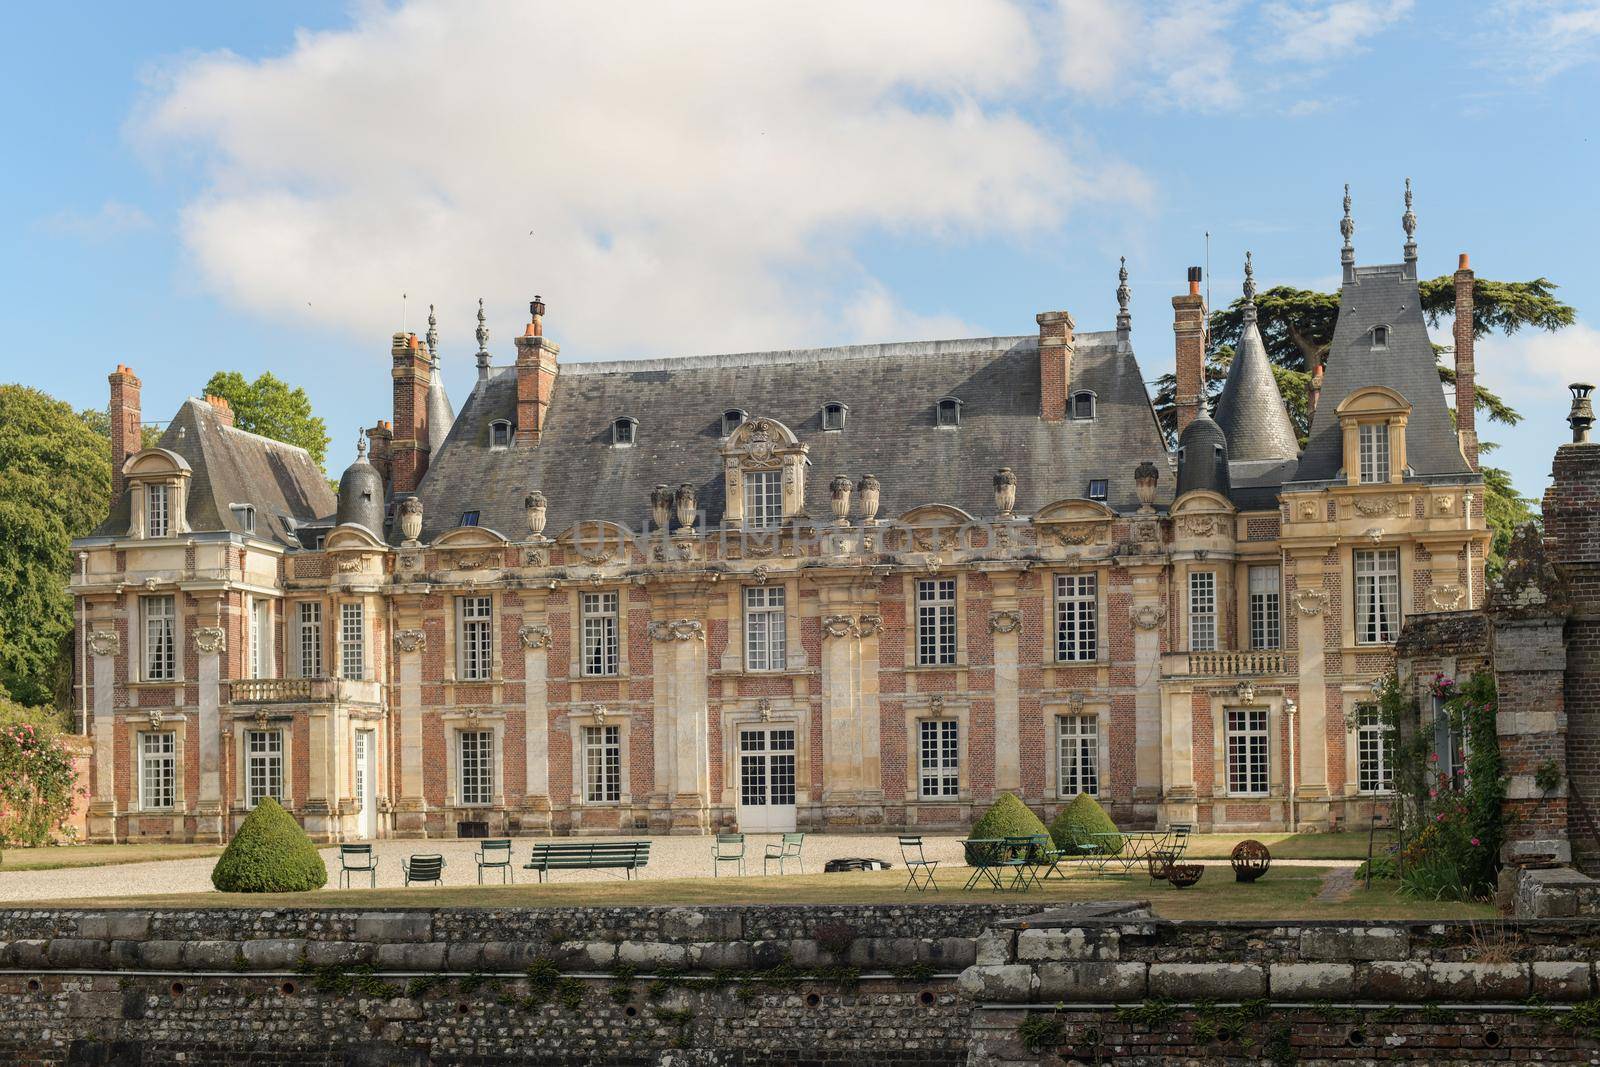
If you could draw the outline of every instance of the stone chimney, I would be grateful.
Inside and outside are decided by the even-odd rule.
[[[1176,375],[1175,403],[1177,415],[1176,431],[1179,435],[1199,414],[1204,402],[1205,380],[1204,363],[1205,355],[1206,311],[1200,291],[1202,268],[1195,266],[1188,268],[1188,293],[1172,298],[1174,317]]]
[[[203,398],[213,409],[220,424],[229,427],[233,427],[235,417],[230,403],[225,397],[208,394]]]
[[[141,381],[128,366],[119,364],[114,372],[109,375],[110,394],[109,413],[111,438],[112,492],[113,498],[119,496],[125,487],[123,467],[129,457],[142,448],[141,413]]]
[[[1461,450],[1470,468],[1475,471],[1479,468],[1479,445],[1475,427],[1475,372],[1473,320],[1475,275],[1470,267],[1467,253],[1461,253],[1454,277],[1455,306],[1453,331],[1455,351],[1456,426]]]
[[[376,425],[365,432],[369,441],[369,461],[381,474],[386,485],[390,483],[392,476],[391,458],[394,435],[391,424],[385,420],[379,420]]]
[[[430,450],[427,429],[427,394],[431,384],[432,366],[430,354],[413,333],[395,333],[392,339],[393,375],[393,435],[390,448],[391,493],[410,493],[415,491],[427,469]]]
[[[1066,417],[1068,395],[1070,391],[1072,364],[1075,347],[1074,331],[1075,325],[1070,313],[1065,310],[1039,313],[1036,318],[1039,328],[1040,392],[1040,418],[1050,422],[1061,421]]]
[[[542,321],[546,304],[537,296],[530,303],[530,320],[523,334],[515,339],[516,346],[517,408],[516,437],[518,444],[532,446],[538,444],[546,420],[558,370],[559,346],[543,337]]]

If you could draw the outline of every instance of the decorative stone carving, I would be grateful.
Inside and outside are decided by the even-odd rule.
[[[1082,523],[1051,529],[1051,535],[1058,544],[1066,547],[1083,545],[1098,542],[1107,538],[1110,523],[1100,522]]]
[[[690,483],[682,483],[675,492],[674,502],[676,514],[680,530],[694,527],[696,512],[696,488]]]
[[[1298,515],[1299,521],[1309,522],[1318,520],[1320,516],[1317,502],[1313,500],[1304,500],[1299,503],[1298,508]]]
[[[1433,496],[1433,511],[1436,516],[1450,516],[1455,514],[1455,499],[1453,495],[1447,493]]]
[[[1365,535],[1372,545],[1380,545],[1384,536],[1384,531],[1379,527],[1372,527],[1365,530]]]
[[[398,652],[409,653],[426,649],[427,643],[425,630],[420,629],[402,629],[395,632],[394,639]]]
[[[836,525],[845,526],[849,525],[848,518],[849,514],[852,489],[852,484],[849,478],[843,475],[837,475],[830,481],[830,505],[833,517]]]
[[[929,697],[928,708],[929,715],[933,717],[940,717],[946,713],[945,701],[943,695],[935,693]]]
[[[1017,631],[1020,627],[1021,619],[1019,611],[1011,610],[1001,610],[988,613],[988,629],[991,634],[1007,634]]]
[[[668,621],[652,621],[648,628],[650,636],[657,641],[676,641],[705,640],[704,626],[700,620],[680,619]]]
[[[1141,505],[1140,511],[1148,512],[1153,509],[1156,491],[1159,480],[1159,469],[1148,459],[1139,464],[1135,471],[1135,482],[1137,494]]]
[[[1303,615],[1310,617],[1320,615],[1328,601],[1329,597],[1325,591],[1319,588],[1304,588],[1296,591],[1293,597],[1297,610]]]
[[[342,573],[352,573],[362,570],[364,563],[364,557],[359,555],[353,556],[342,556],[337,559],[337,570]]]
[[[541,537],[547,521],[547,499],[541,491],[535,490],[525,496],[525,518],[528,531],[531,536],[536,539]]]
[[[151,709],[148,714],[147,720],[149,729],[153,731],[160,729],[164,721],[163,716],[161,711],[157,709]]]
[[[398,506],[397,512],[400,531],[404,544],[416,544],[421,533],[423,520],[423,505],[419,498],[412,496],[403,499]]]
[[[399,555],[399,568],[404,571],[413,572],[421,568],[423,561],[423,555],[418,552],[404,552]]]
[[[769,423],[764,420],[756,420],[747,442],[747,454],[755,463],[768,464],[773,463],[775,452],[775,444]]]
[[[770,698],[762,697],[757,700],[757,708],[760,721],[764,722],[770,722],[772,718],[772,703]]]
[[[590,714],[593,721],[596,725],[605,725],[608,715],[608,710],[605,705],[596,703],[590,708]]]
[[[1154,520],[1141,520],[1134,524],[1135,539],[1141,544],[1152,545],[1160,541],[1160,527],[1158,522]]]
[[[1144,630],[1153,630],[1162,625],[1166,618],[1166,609],[1164,604],[1150,604],[1146,603],[1131,611],[1131,621],[1138,628]]]
[[[206,654],[214,654],[226,651],[226,637],[223,628],[216,626],[203,626],[196,628],[194,634],[195,646],[199,652]]]
[[[853,616],[845,614],[823,616],[822,623],[822,636],[825,638],[860,637],[860,631]]]
[[[1184,515],[1177,518],[1177,527],[1180,534],[1198,537],[1210,536],[1220,532],[1221,523],[1218,517],[1213,515]]]
[[[752,572],[752,578],[760,585],[766,584],[769,578],[769,569],[764,563],[754,568]]]
[[[548,647],[551,637],[551,631],[549,625],[533,623],[521,626],[518,631],[519,640],[525,649],[540,649]]]
[[[600,587],[604,582],[604,576],[598,571],[593,571],[588,575],[587,580],[592,587]]]
[[[548,552],[542,545],[525,548],[523,555],[524,566],[545,566],[548,562]]]
[[[1429,601],[1436,610],[1447,611],[1453,611],[1459,608],[1465,599],[1466,591],[1461,585],[1452,583],[1432,587],[1428,593]]]
[[[879,632],[882,622],[881,615],[875,614],[863,614],[858,617],[858,626],[860,637],[870,637],[875,635]]]
[[[668,529],[674,502],[674,493],[671,487],[664,483],[659,483],[651,490],[650,501],[652,523],[658,529]]]
[[[1002,466],[995,474],[993,483],[995,504],[998,514],[1002,517],[1010,517],[1014,512],[1017,489],[1017,478],[1012,468]]]
[[[1396,497],[1385,495],[1383,496],[1362,496],[1354,498],[1353,503],[1354,510],[1359,514],[1365,517],[1373,517],[1395,514],[1397,505]]]
[[[611,550],[603,550],[592,554],[576,547],[575,552],[582,562],[593,567],[598,567],[610,562],[615,558],[615,552]]]
[[[1245,680],[1238,683],[1234,690],[1236,698],[1240,704],[1247,706],[1254,705],[1256,701],[1256,692],[1254,682]]]
[[[1085,699],[1084,694],[1080,691],[1073,691],[1068,694],[1067,701],[1069,710],[1075,714],[1081,713],[1085,705]]]
[[[120,635],[113,631],[92,631],[88,638],[88,645],[92,654],[96,656],[114,656],[119,654],[121,648]]]
[[[457,552],[454,557],[454,563],[460,569],[472,570],[482,568],[489,558],[489,553],[482,551]]]
[[[863,524],[872,524],[877,521],[875,517],[879,506],[881,489],[879,481],[874,475],[868,474],[862,477],[858,483],[856,488],[861,507]]]
[[[258,707],[254,715],[254,719],[255,723],[258,728],[264,728],[268,725],[270,718],[266,707],[263,705]]]

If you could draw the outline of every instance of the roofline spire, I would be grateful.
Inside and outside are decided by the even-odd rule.
[[[1243,291],[1244,302],[1243,307],[1243,318],[1245,323],[1255,323],[1257,316],[1257,310],[1255,300],[1257,289],[1253,274],[1252,253],[1247,250],[1245,256]]]
[[[1119,341],[1126,341],[1131,330],[1131,314],[1129,310],[1129,304],[1131,291],[1128,285],[1128,272],[1126,266],[1126,256],[1120,257],[1119,284],[1116,293],[1119,308],[1116,319],[1116,327]]]
[[[1343,282],[1348,285],[1354,282],[1355,254],[1352,240],[1355,227],[1351,213],[1350,183],[1344,183],[1343,216],[1340,223],[1340,229],[1343,239],[1341,258]]]
[[[478,301],[477,324],[475,334],[478,345],[477,359],[478,375],[480,380],[488,378],[490,357],[487,347],[489,332],[486,322],[486,314],[484,306],[484,300],[481,296]]]
[[[1407,237],[1404,247],[1404,259],[1407,264],[1415,264],[1417,257],[1417,244],[1415,238],[1417,219],[1413,211],[1413,196],[1411,186],[1411,180],[1408,176],[1405,180],[1404,202],[1405,211],[1402,217],[1402,225]]]
[[[361,462],[365,457],[367,449],[367,440],[364,432],[358,435],[358,442],[357,447],[358,457],[357,462]]]
[[[428,326],[425,337],[433,364],[436,368],[439,363],[437,322],[434,304],[429,304]]]

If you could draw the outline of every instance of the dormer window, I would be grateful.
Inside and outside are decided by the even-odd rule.
[[[229,506],[237,523],[243,532],[252,534],[256,531],[255,508],[250,504],[234,504]]]
[[[150,483],[145,486],[146,518],[146,536],[150,538],[163,538],[170,535],[170,494],[168,485],[160,483]]]
[[[1386,350],[1388,347],[1389,327],[1385,325],[1380,325],[1373,328],[1371,332],[1372,340],[1371,346],[1373,350]]]
[[[1335,408],[1340,423],[1343,440],[1343,476],[1349,485],[1380,485],[1402,481],[1407,471],[1406,430],[1410,406],[1401,395],[1383,386],[1368,386],[1357,389]]]
[[[845,404],[837,402],[831,402],[824,405],[822,409],[822,427],[824,431],[835,430],[843,430],[847,408]]]
[[[1088,391],[1080,391],[1072,395],[1072,418],[1077,419],[1093,419],[1095,415],[1095,393]]]
[[[1105,501],[1108,496],[1108,479],[1090,479],[1088,486],[1088,498],[1097,501]]]
[[[459,525],[463,527],[475,527],[479,525],[480,512],[475,509],[470,511],[464,511],[461,515]]]
[[[1364,484],[1387,483],[1390,479],[1390,451],[1389,428],[1388,423],[1362,423],[1358,427],[1359,455],[1359,483]]]
[[[938,401],[936,411],[936,425],[941,428],[954,428],[960,426],[960,413],[962,401],[953,397],[945,397]]]
[[[729,409],[722,414],[722,432],[721,436],[725,438],[731,435],[747,419],[747,413],[741,409]]]
[[[504,449],[510,446],[512,434],[512,427],[510,422],[506,420],[496,420],[490,424],[490,442],[491,448]]]
[[[624,416],[615,420],[612,425],[612,443],[614,447],[631,447],[635,444],[636,436],[637,420],[631,417]]]

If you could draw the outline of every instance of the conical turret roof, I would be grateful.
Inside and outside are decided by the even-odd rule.
[[[1227,379],[1216,405],[1214,419],[1226,435],[1229,458],[1234,462],[1293,460],[1299,453],[1298,437],[1275,378],[1257,322],[1253,274],[1247,253],[1243,331]]]

